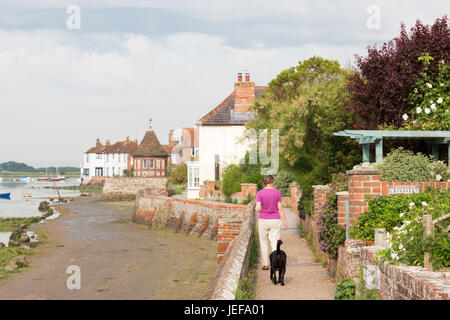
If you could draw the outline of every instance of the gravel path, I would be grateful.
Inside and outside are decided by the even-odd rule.
[[[335,285],[328,272],[320,263],[315,262],[314,257],[307,245],[306,240],[299,237],[297,228],[298,222],[298,216],[289,208],[285,208],[289,229],[281,232],[281,238],[283,242],[281,249],[285,251],[287,255],[287,264],[285,278],[285,286],[275,285],[270,281],[270,271],[261,271],[262,265],[258,266],[257,274],[256,295],[256,300],[333,300],[333,293],[335,289]]]

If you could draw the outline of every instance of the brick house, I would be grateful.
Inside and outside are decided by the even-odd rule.
[[[174,130],[170,128],[169,137],[169,144],[165,145],[162,145],[163,149],[169,154],[169,163],[174,166],[179,166],[184,164],[188,161],[191,161],[196,155],[198,151],[198,128],[182,128]]]
[[[168,154],[161,145],[154,131],[150,128],[145,134],[143,139],[133,154],[133,173],[134,177],[153,177],[157,178],[162,177],[167,177],[167,164],[169,155]]]

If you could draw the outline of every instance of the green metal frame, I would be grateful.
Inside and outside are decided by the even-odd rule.
[[[383,155],[383,139],[419,139],[424,140],[432,146],[432,152],[433,158],[436,162],[438,158],[439,145],[443,144],[447,144],[448,148],[448,164],[450,167],[450,131],[412,131],[402,130],[398,131],[384,130],[346,130],[334,133],[335,136],[349,137],[356,140],[362,146],[363,152],[363,162],[370,162],[370,144],[375,144],[376,156],[376,162],[378,163],[382,161]]]

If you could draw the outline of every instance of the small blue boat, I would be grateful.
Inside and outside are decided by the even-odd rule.
[[[5,199],[10,199],[10,193],[0,193],[0,198]]]

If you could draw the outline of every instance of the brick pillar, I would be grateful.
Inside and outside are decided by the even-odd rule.
[[[290,186],[290,191],[291,207],[294,212],[298,213],[297,208],[297,202],[300,196],[300,191],[298,186],[294,181]]]
[[[312,214],[312,217],[313,221],[318,221],[319,217],[323,214],[324,210],[324,206],[326,202],[326,194],[330,191],[330,187],[326,185],[315,185],[317,186],[313,186],[314,202],[314,210]]]
[[[242,200],[247,198],[247,197],[249,193],[254,199],[256,198],[257,190],[257,184],[243,183],[245,184],[241,184],[241,192]]]
[[[338,225],[344,227],[346,223],[346,210],[345,206],[346,202],[349,198],[349,194],[348,191],[336,192],[337,200],[338,222]]]
[[[349,178],[349,191],[348,189],[349,211],[350,217],[349,222],[350,226],[353,222],[357,223],[359,215],[368,210],[368,204],[369,200],[381,196],[381,171],[373,169],[355,169],[346,172]]]
[[[211,181],[207,180],[205,181],[204,182],[204,186],[203,191],[201,187],[200,190],[200,197],[204,199],[208,199],[211,195],[211,190],[214,194],[215,189],[215,185],[214,181]]]

